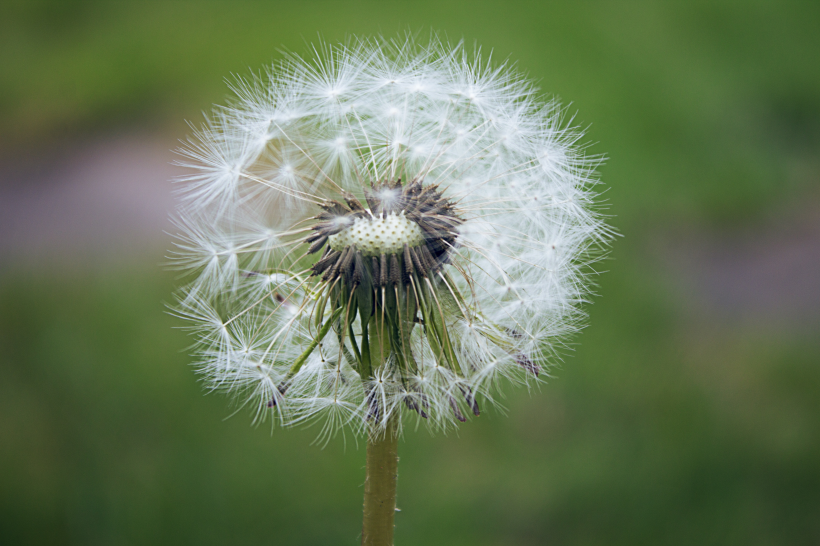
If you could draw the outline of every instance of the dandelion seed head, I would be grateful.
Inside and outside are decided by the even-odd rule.
[[[172,264],[190,275],[180,292],[176,313],[186,321],[197,342],[197,365],[210,388],[231,392],[261,420],[270,417],[282,426],[320,421],[324,440],[346,428],[356,433],[377,433],[396,415],[438,430],[452,428],[498,403],[500,387],[541,381],[583,321],[593,264],[603,256],[612,234],[595,204],[596,168],[601,161],[578,144],[582,133],[565,123],[564,111],[556,102],[540,99],[535,88],[508,66],[433,38],[429,41],[372,39],[315,47],[313,59],[291,55],[264,74],[233,83],[234,99],[211,116],[179,150],[188,173],[178,178],[177,238]]]

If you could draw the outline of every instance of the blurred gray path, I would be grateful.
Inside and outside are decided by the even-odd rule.
[[[0,164],[0,270],[35,265],[79,268],[124,260],[141,260],[155,267],[171,244],[169,214],[173,207],[171,179],[182,171],[174,166],[176,141],[148,133],[117,133],[67,145],[59,150],[6,159]],[[672,287],[677,286],[699,315],[704,312],[722,321],[741,322],[775,319],[790,325],[806,320],[815,325],[820,318],[820,204],[816,201],[771,221],[726,234],[691,230],[674,234],[661,232],[647,256],[655,263],[658,274],[668,276]]]
[[[162,232],[170,230],[168,216],[173,206],[170,180],[180,169],[173,166],[175,141],[150,134],[120,133],[65,145],[59,150],[6,159],[0,165],[0,253],[5,269],[17,262],[71,262],[81,265],[84,259],[117,258],[138,255],[157,248],[169,238]]]
[[[808,201],[794,206],[793,210],[768,221],[727,232],[707,232],[692,230],[686,233],[668,234],[656,241],[654,254],[665,262],[664,269],[695,311],[707,313],[713,319],[741,324],[750,324],[776,328],[790,328],[804,332],[815,331],[820,323],[820,202]]]

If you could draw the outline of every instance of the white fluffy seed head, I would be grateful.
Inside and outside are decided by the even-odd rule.
[[[424,243],[424,236],[421,229],[418,225],[401,214],[390,213],[386,216],[358,218],[354,221],[353,225],[330,237],[329,242],[332,249],[339,251],[348,246],[355,246],[363,255],[368,257],[401,253],[405,243],[410,247],[416,247]]]
[[[525,383],[542,379],[584,317],[582,305],[589,300],[589,277],[612,236],[594,203],[598,158],[577,145],[581,132],[565,125],[565,110],[555,102],[540,100],[532,84],[511,70],[434,38],[427,42],[377,39],[316,47],[317,58],[308,61],[292,55],[262,75],[234,83],[235,100],[217,111],[180,151],[190,172],[179,180],[178,226],[181,232],[173,258],[176,265],[190,274],[190,282],[181,289],[178,314],[188,320],[199,345],[198,366],[212,387],[230,391],[285,426],[323,418],[327,435],[346,427],[365,432],[377,431],[394,415],[415,419],[436,430],[452,427],[498,398],[496,389],[504,382]],[[330,230],[340,221],[345,228],[326,243],[335,251],[353,244],[368,257],[419,244],[420,227],[399,214],[374,219],[360,215],[351,223],[343,202],[348,196],[364,204],[369,192],[378,191],[382,204],[401,203],[401,191],[390,184],[398,180],[420,180],[425,188],[435,185],[461,221],[456,240],[432,256],[438,269],[408,286],[403,301],[426,305],[430,322],[419,314],[400,324],[409,361],[390,357],[366,378],[356,364],[357,348],[350,343],[365,331],[358,316],[347,329],[331,330],[317,343],[320,328],[337,312],[320,277],[310,272],[323,253],[309,254],[306,239],[329,201],[343,206],[326,219]],[[355,256],[339,275],[353,283],[373,262]],[[391,289],[379,290],[372,306],[394,297]],[[439,330],[447,350],[429,340]]]

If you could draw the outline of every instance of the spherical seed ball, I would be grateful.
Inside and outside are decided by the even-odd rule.
[[[232,103],[218,109],[181,151],[191,172],[179,179],[179,231],[175,261],[191,281],[180,290],[177,313],[188,320],[198,344],[197,363],[211,388],[232,391],[261,416],[273,416],[283,424],[301,424],[322,418],[327,434],[349,426],[366,433],[379,432],[392,417],[420,419],[434,430],[454,426],[477,411],[477,401],[490,405],[499,399],[498,385],[535,382],[567,346],[566,338],[577,332],[586,316],[583,307],[590,299],[590,277],[613,235],[596,204],[596,167],[601,161],[580,144],[581,132],[565,124],[574,117],[552,99],[541,99],[532,84],[511,68],[434,38],[426,43],[376,38],[311,49],[314,60],[291,55],[265,73],[235,83]],[[364,366],[356,355],[365,331],[404,336],[387,344],[392,352],[378,367]],[[404,244],[418,248],[409,257],[437,264],[436,275],[414,279],[402,253]],[[345,292],[345,285],[379,270],[379,293]],[[369,300],[374,319],[394,320],[393,328],[380,330],[361,324]],[[329,252],[324,243],[336,252],[355,245],[369,259]],[[379,313],[379,306],[404,305],[405,313]],[[376,197],[393,215],[368,210]],[[350,322],[348,330],[334,328],[342,313]],[[413,182],[414,209],[404,211]],[[447,201],[436,204],[428,198],[435,192]],[[435,231],[450,232],[449,238],[435,238]],[[324,233],[342,228],[325,243]],[[327,270],[314,276],[322,259]]]

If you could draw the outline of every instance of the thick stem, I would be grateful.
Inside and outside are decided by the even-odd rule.
[[[396,432],[396,416],[389,420],[383,435],[368,439],[366,461],[366,477],[364,487],[364,513],[361,546],[393,546],[394,517],[395,513],[398,457],[397,453],[398,439]]]

